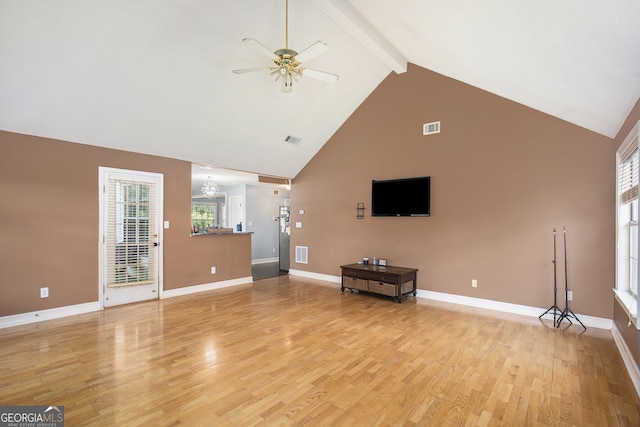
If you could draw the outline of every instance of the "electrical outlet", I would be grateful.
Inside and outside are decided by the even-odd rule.
[[[573,297],[573,292],[571,291],[567,291],[567,299],[570,301],[572,301]]]
[[[478,286],[478,281],[476,279],[472,279],[471,284],[472,287],[477,288]]]
[[[42,287],[44,288],[40,288],[40,298],[48,298],[49,296],[49,288],[47,287]]]
[[[216,274],[216,267],[214,266],[212,267],[211,268],[211,274]]]

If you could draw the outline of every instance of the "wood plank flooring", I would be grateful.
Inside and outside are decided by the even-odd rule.
[[[101,312],[0,330],[0,405],[64,405],[66,425],[189,426],[473,426],[496,425],[549,426],[639,426],[640,403],[609,331],[573,326],[557,330],[550,322],[408,297],[401,305],[381,297],[340,292],[334,284],[282,275],[242,286],[169,299],[111,308]]]

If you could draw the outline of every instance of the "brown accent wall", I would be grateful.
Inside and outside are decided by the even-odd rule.
[[[302,228],[292,228],[292,246],[309,246],[309,264],[296,264],[292,254],[291,269],[340,276],[339,265],[355,262],[364,256],[386,258],[389,264],[419,268],[417,288],[434,291],[544,308],[553,304],[552,228],[558,228],[558,288],[564,288],[562,227],[567,226],[568,279],[575,298],[571,306],[574,313],[609,318],[613,316],[612,288],[614,284],[614,215],[615,147],[613,140],[524,106],[411,64],[406,74],[390,74],[295,178],[292,187],[292,223],[302,221]],[[431,175],[431,218],[371,218],[371,180],[390,179]],[[441,120],[441,134],[422,136],[422,124]],[[356,220],[356,202],[365,202],[366,219]],[[471,279],[478,279],[478,288],[471,288]]]
[[[164,174],[164,220],[170,220],[170,228],[163,231],[164,283],[165,290],[251,276],[251,236],[190,237],[191,166],[188,162],[0,131],[0,193],[2,200],[0,207],[0,316],[10,315],[97,301],[99,293],[98,250],[99,223],[98,208],[98,170],[100,166],[160,173]],[[49,286],[50,298],[39,298],[39,288]],[[212,277],[209,269],[215,264],[218,273]]]
[[[629,320],[624,309],[614,297],[614,321],[623,338],[633,355],[638,366],[640,367],[640,331],[632,325],[628,324]],[[615,140],[616,150],[621,146],[625,139],[631,131],[632,127],[637,125],[640,120],[640,98],[638,100],[625,121],[618,134]]]

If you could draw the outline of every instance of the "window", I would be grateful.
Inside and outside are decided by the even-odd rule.
[[[638,220],[637,215],[638,203],[638,199],[637,199],[630,203],[629,202],[631,213],[631,219],[629,222],[629,276],[629,290],[637,299],[638,293]]]
[[[108,244],[107,255],[110,265],[107,281],[108,286],[117,286],[148,283],[154,280],[152,260],[150,260],[150,249],[152,245],[150,217],[154,215],[153,208],[155,201],[155,196],[151,197],[155,190],[150,183],[140,182],[131,182],[114,178],[109,180],[109,207],[107,239]]]
[[[618,188],[619,204],[618,208],[619,216],[618,224],[619,228],[619,243],[623,243],[623,247],[619,247],[619,262],[623,264],[626,271],[620,278],[625,280],[627,286],[620,286],[631,292],[634,297],[637,297],[638,246],[638,154],[637,138],[634,143],[622,155],[618,167]]]
[[[617,202],[616,275],[616,296],[638,327],[637,317],[638,287],[638,246],[639,240],[638,213],[639,203],[638,199],[639,171],[638,126],[636,126],[621,146],[617,154]]]
[[[203,232],[210,227],[218,227],[217,218],[217,204],[202,202],[192,202],[192,225],[195,233]]]

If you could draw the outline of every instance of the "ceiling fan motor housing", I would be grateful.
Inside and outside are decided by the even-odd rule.
[[[283,57],[289,57],[293,58],[298,55],[297,51],[290,49],[284,48],[278,50],[274,52],[274,54],[282,58]]]

